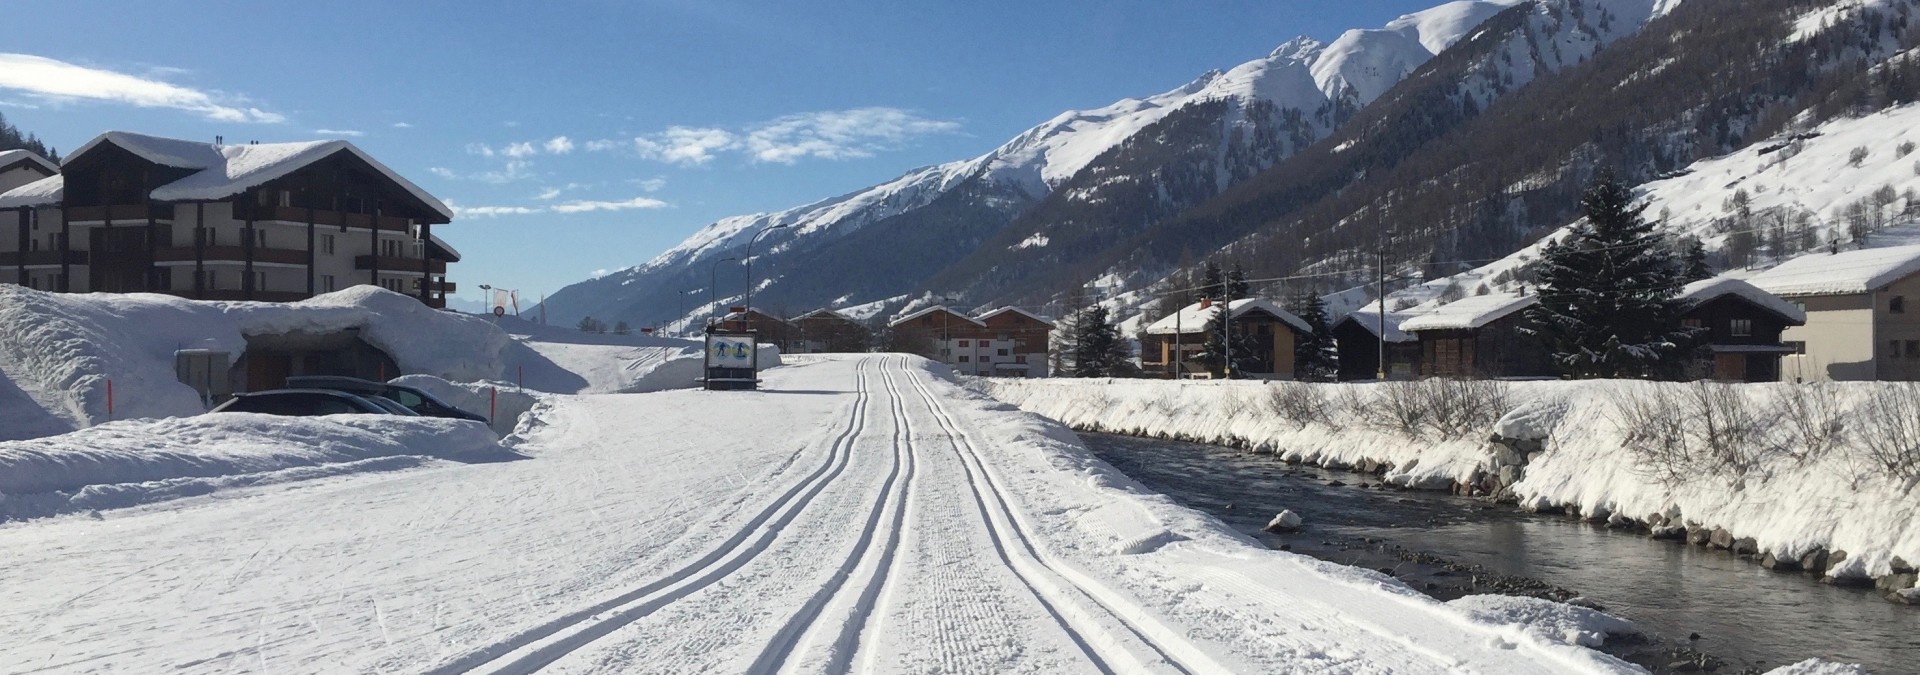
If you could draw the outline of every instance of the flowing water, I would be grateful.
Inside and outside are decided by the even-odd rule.
[[[1812,657],[1863,664],[1873,673],[1920,674],[1920,608],[1891,604],[1869,590],[1835,587],[1799,573],[1775,573],[1729,553],[1650,539],[1640,532],[1614,530],[1559,516],[1535,515],[1441,492],[1386,490],[1375,476],[1288,465],[1275,458],[1217,446],[1096,434],[1081,435],[1099,457],[1151,488],[1214,516],[1272,546],[1342,563],[1382,569],[1441,599],[1492,591],[1593,603],[1640,626],[1654,640],[1644,653],[1622,655],[1663,672],[1674,659],[1694,658],[1694,649],[1727,663],[1719,671],[1763,670]],[[1299,532],[1275,536],[1261,530],[1282,508],[1301,514],[1306,522]]]

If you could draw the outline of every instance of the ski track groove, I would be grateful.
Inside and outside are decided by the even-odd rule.
[[[1047,578],[1046,574],[1058,578],[1117,621],[1131,636],[1154,651],[1163,663],[1186,675],[1233,673],[1172,629],[1154,619],[1141,606],[1112,591],[1089,576],[1048,558],[1034,542],[1025,519],[1009,503],[1004,489],[985,464],[977,449],[928,386],[910,374],[908,378],[946,435],[967,470],[969,484],[1001,558],[1041,600],[1104,672],[1114,672],[1107,659],[1098,654],[1072,623],[1085,623],[1087,632],[1097,635],[1103,648],[1122,654],[1129,663],[1126,672],[1152,672],[1151,666],[1121,644],[1121,637],[1101,626],[1097,619],[1074,599],[1073,594]],[[1031,560],[1032,570],[1023,572],[1008,553],[1007,541],[1017,544],[1015,550]],[[1056,605],[1068,607],[1068,616],[1062,616]]]
[[[871,565],[873,572],[846,615],[838,622],[840,629],[826,645],[832,658],[828,666],[829,672],[844,672],[848,654],[855,645],[881,587],[891,573],[899,544],[905,533],[905,500],[912,487],[915,468],[914,448],[908,435],[901,394],[892,369],[883,361],[881,371],[883,386],[889,398],[894,421],[893,442],[893,463],[853,548],[831,577],[778,631],[749,669],[748,673],[771,673],[780,669],[803,639],[815,631],[822,612],[859,568],[867,565],[873,541],[889,508],[892,512],[892,525],[885,530],[886,542]],[[906,360],[902,357],[900,364],[903,371]]]
[[[867,374],[873,359],[862,359],[857,365],[857,394],[848,426],[830,445],[825,462],[754,516],[734,534],[705,555],[667,575],[618,596],[565,615],[477,649],[425,673],[432,675],[451,675],[479,670],[524,650],[525,654],[490,671],[499,674],[531,673],[683,597],[717,583],[764,551],[783,528],[797,517],[850,463],[853,443],[865,430],[867,405],[871,397]]]

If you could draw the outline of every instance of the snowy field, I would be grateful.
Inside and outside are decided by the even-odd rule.
[[[1177,506],[1096,461],[1064,427],[962,390],[912,356],[817,358],[766,372],[768,391],[546,396],[504,445],[526,459],[492,463],[431,462],[416,468],[231,488],[205,496],[0,525],[6,583],[0,583],[0,662],[9,671],[52,672],[845,672],[1104,672],[1549,673],[1638,672],[1589,648],[1617,621],[1551,603],[1491,597],[1439,604],[1382,575],[1263,548],[1208,517]]]
[[[1413,409],[1420,399],[1395,395],[1396,384],[1304,384],[1227,381],[968,379],[969,386],[1014,405],[1082,429],[1239,446],[1320,465],[1350,467],[1371,461],[1387,465],[1386,480],[1404,486],[1439,488],[1486,479],[1500,470],[1492,434],[1544,441],[1544,451],[1528,459],[1510,490],[1521,504],[1531,508],[1564,507],[1587,516],[1659,527],[1727,530],[1736,538],[1752,538],[1757,551],[1795,560],[1816,550],[1849,554],[1825,573],[1843,579],[1878,578],[1894,572],[1895,558],[1920,562],[1920,498],[1913,479],[1889,473],[1874,455],[1876,442],[1905,432],[1920,443],[1920,407],[1912,406],[1917,391],[1888,383],[1710,385],[1612,381],[1504,383],[1492,412],[1460,415],[1462,397],[1440,403],[1456,411],[1453,419]],[[1317,407],[1311,414],[1290,417],[1285,410]],[[1402,419],[1420,419],[1411,431],[1398,425]],[[1889,401],[1899,405],[1882,413],[1871,408]],[[1711,434],[1727,440],[1723,447],[1710,447]]]

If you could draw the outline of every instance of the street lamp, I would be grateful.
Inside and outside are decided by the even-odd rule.
[[[747,285],[743,303],[748,311],[752,311],[751,298],[754,285],[753,275],[751,270],[752,260],[752,246],[761,237],[776,229],[790,228],[791,224],[777,224],[768,226],[757,233],[750,240],[747,246],[744,263],[746,270],[746,281]]]
[[[677,321],[685,322],[687,314],[684,308],[684,304],[688,296],[698,291],[697,287],[696,289],[689,289],[676,293],[678,304],[679,312],[675,319]],[[682,323],[683,329],[677,333],[683,338],[685,335],[684,329],[685,323]]]
[[[710,283],[709,287],[710,299],[710,304],[713,308],[711,317],[708,325],[711,326],[718,317],[718,309],[717,296],[715,292],[716,288],[715,284],[717,280],[717,268],[720,263],[740,260],[736,257],[726,257],[715,261],[710,268]]]

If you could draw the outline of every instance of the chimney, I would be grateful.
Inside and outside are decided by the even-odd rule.
[[[1203,310],[1210,309],[1212,305],[1211,298],[1203,297],[1200,302],[1200,309]]]
[[[214,142],[214,145],[219,146],[224,144],[224,137],[221,135],[216,135]]]

